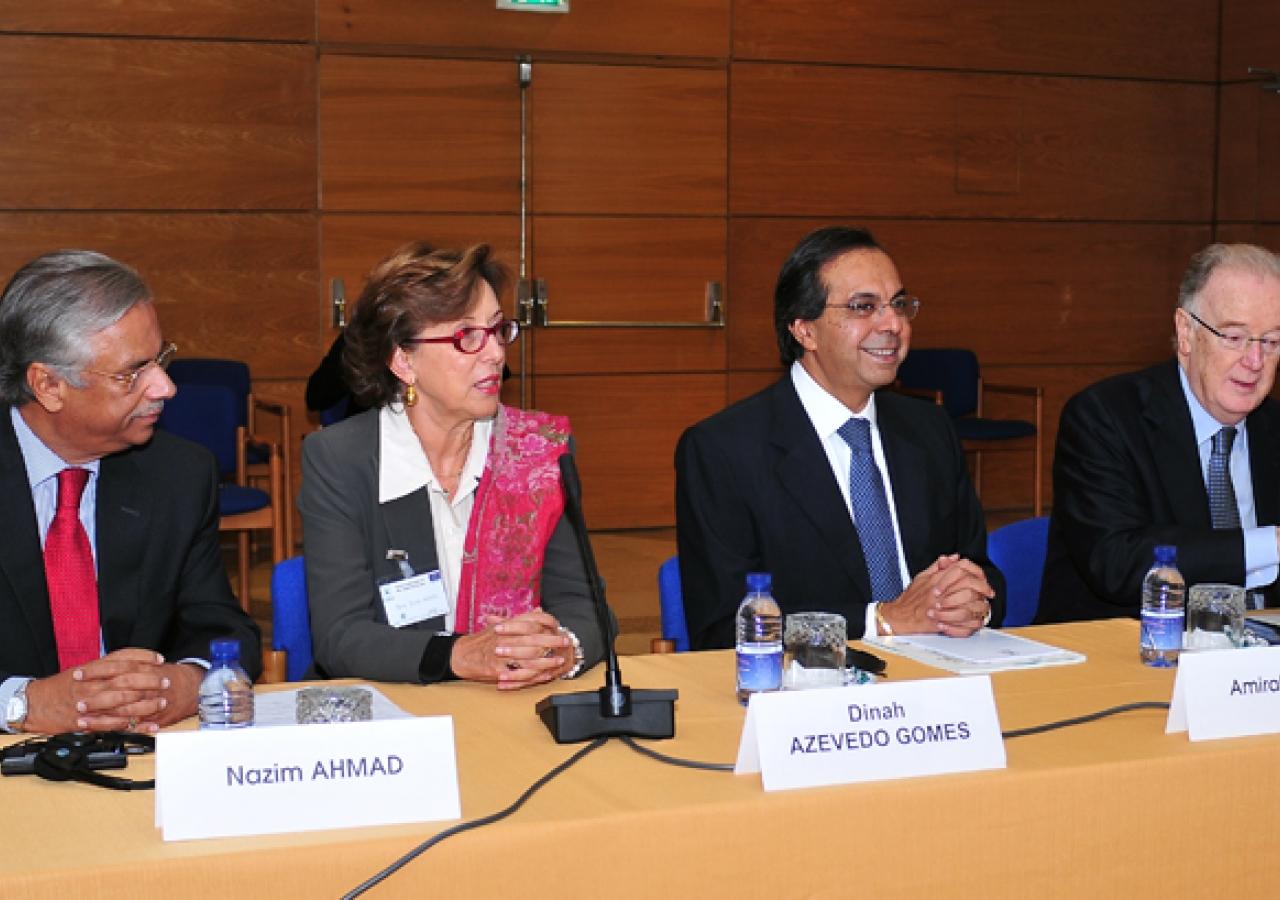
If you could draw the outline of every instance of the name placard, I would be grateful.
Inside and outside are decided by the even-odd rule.
[[[156,751],[156,822],[166,841],[281,833],[455,819],[461,817],[452,717],[430,717],[384,721],[217,731],[174,732],[158,735]]]
[[[1280,646],[1229,650],[1185,652],[1180,655],[1166,733],[1187,731],[1190,740],[1197,741],[1280,732]]]
[[[1005,768],[1006,757],[989,676],[852,686],[835,689],[764,693],[751,696],[734,773],[761,772],[765,791],[882,780],[955,772]]]

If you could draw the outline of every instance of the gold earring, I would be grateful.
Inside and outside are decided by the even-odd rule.
[[[416,389],[413,384],[409,384],[405,389],[403,402],[406,407],[413,407],[418,401]]]

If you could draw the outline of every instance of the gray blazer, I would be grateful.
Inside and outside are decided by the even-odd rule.
[[[419,682],[419,666],[430,637],[444,628],[442,616],[399,629],[388,625],[377,584],[400,576],[396,564],[385,559],[388,548],[405,549],[416,573],[438,568],[429,497],[425,488],[383,505],[378,502],[380,435],[376,408],[312,434],[303,442],[303,481],[297,503],[304,522],[307,583],[316,667],[328,677],[357,677],[386,682]],[[603,659],[604,646],[574,528],[562,517],[547,546],[542,573],[542,607],[579,638],[586,656],[584,669]]]

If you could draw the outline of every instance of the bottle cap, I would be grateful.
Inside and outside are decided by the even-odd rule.
[[[770,573],[751,573],[746,576],[746,580],[748,592],[755,593],[771,592],[771,583],[772,581]]]
[[[1154,548],[1154,552],[1155,562],[1161,566],[1170,567],[1175,567],[1177,559],[1177,551],[1176,546],[1161,545]]]
[[[210,642],[210,650],[213,663],[238,661],[240,654],[240,642],[235,639],[217,639]]]

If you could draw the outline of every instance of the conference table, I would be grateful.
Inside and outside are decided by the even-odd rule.
[[[370,891],[366,897],[561,898],[569,896],[787,898],[912,898],[1273,897],[1280,891],[1265,859],[1280,825],[1280,735],[1194,743],[1184,734],[1165,735],[1165,711],[1141,709],[1079,726],[1006,741],[1007,769],[766,793],[759,776],[671,767],[611,740],[552,781],[509,819],[449,838]],[[164,842],[154,824],[153,795],[11,777],[0,782],[6,818],[0,861],[0,898],[123,900],[146,898],[337,898],[452,822],[186,842]],[[464,821],[497,812],[579,748],[554,743],[533,709],[545,694],[596,687],[602,675],[596,670],[578,681],[508,694],[470,682],[431,686],[378,685],[393,702],[416,715],[453,716]],[[1137,623],[1126,620],[1019,629],[1017,633],[1086,654],[1085,664],[991,675],[1002,728],[1007,731],[1080,715],[1128,702],[1170,700],[1175,673],[1139,664]],[[623,657],[624,680],[634,688],[679,688],[676,737],[651,746],[667,755],[732,764],[746,711],[735,702],[732,652]],[[886,676],[892,681],[956,676],[892,655]],[[128,775],[149,778],[153,761],[131,760]]]

